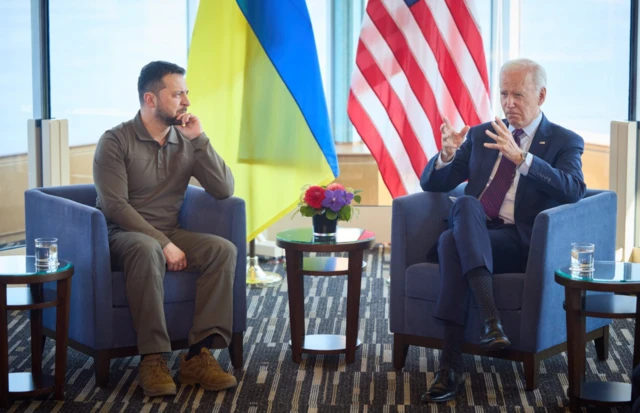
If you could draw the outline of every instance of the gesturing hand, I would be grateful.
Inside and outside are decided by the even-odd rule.
[[[497,143],[484,143],[485,147],[499,150],[503,155],[505,157],[515,164],[518,165],[522,159],[522,155],[524,152],[515,141],[512,134],[502,120],[497,117],[491,123],[496,133],[492,132],[488,129],[484,132]]]
[[[186,256],[182,250],[178,248],[175,244],[169,243],[163,248],[163,252],[166,260],[168,270],[173,271],[181,271],[187,267],[187,263]]]
[[[194,139],[203,133],[203,128],[198,117],[190,113],[184,113],[177,116],[177,120],[181,122],[181,125],[177,125],[176,127],[182,134],[186,138],[190,140]]]
[[[464,126],[459,133],[455,131],[447,117],[443,117],[443,123],[440,128],[442,136],[442,152],[441,157],[443,162],[449,162],[455,155],[456,150],[461,146],[469,129],[469,126]]]

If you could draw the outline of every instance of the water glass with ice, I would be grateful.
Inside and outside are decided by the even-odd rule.
[[[35,238],[35,262],[36,266],[50,268],[58,266],[58,249],[57,238]]]
[[[571,243],[571,270],[581,272],[588,272],[593,271],[594,267],[594,257],[595,245],[591,243]]]

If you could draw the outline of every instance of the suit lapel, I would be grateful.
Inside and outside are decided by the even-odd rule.
[[[542,157],[551,144],[548,140],[549,140],[551,132],[551,127],[550,123],[543,114],[542,119],[529,147],[529,152],[538,157]]]
[[[492,139],[484,135],[481,145],[483,145],[481,150],[484,152],[481,158],[482,159],[481,164],[479,171],[480,176],[477,182],[483,182],[483,185],[477,190],[480,191],[476,194],[476,197],[479,197],[481,192],[485,189],[486,185],[488,182],[498,157],[500,151],[484,147],[483,143],[488,142],[495,143]],[[490,125],[488,130],[495,133],[494,129]],[[506,120],[503,121],[506,123]]]
[[[545,153],[551,145],[550,139],[551,137],[551,125],[550,123],[543,114],[542,119],[529,147],[528,152],[540,158],[544,158]],[[514,215],[516,215],[523,196],[523,186],[519,183],[516,192],[514,211]]]

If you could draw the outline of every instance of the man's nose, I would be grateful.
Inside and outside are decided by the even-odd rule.
[[[182,105],[187,107],[190,106],[190,102],[187,96],[184,96],[182,100]]]

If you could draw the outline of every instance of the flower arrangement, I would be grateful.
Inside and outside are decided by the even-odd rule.
[[[324,214],[327,219],[342,221],[349,221],[358,210],[351,204],[354,202],[359,204],[361,200],[360,190],[355,190],[351,188],[346,188],[341,184],[337,183],[333,183],[326,186],[308,185],[302,188],[302,192],[296,213],[300,212],[301,216],[310,217]]]

